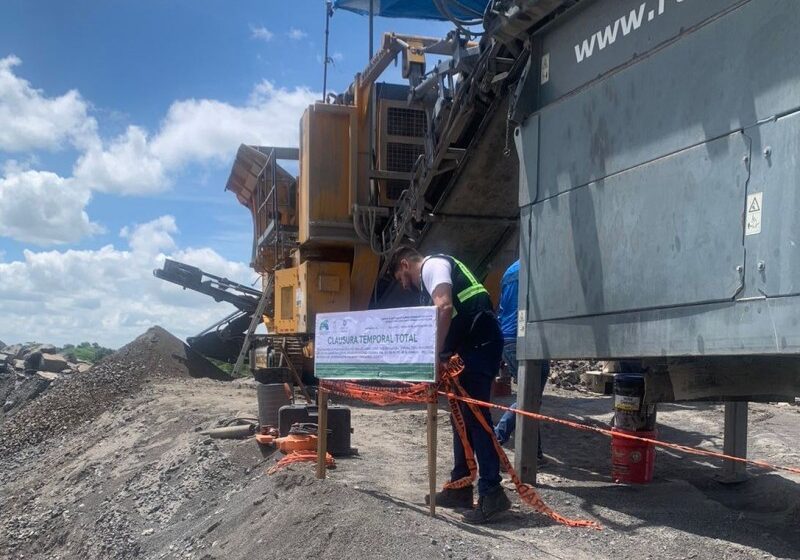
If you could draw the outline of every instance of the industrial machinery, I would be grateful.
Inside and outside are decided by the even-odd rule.
[[[536,360],[575,358],[633,359],[645,374],[645,403],[703,400],[725,401],[725,453],[746,455],[747,401],[793,400],[800,392],[800,337],[796,277],[800,256],[795,240],[800,229],[795,204],[800,177],[795,156],[800,135],[800,63],[790,54],[800,20],[800,5],[791,1],[722,0],[705,2],[597,0],[567,3],[548,13],[534,13],[542,3],[518,1],[506,3],[505,15],[525,23],[523,31],[497,17],[496,37],[527,40],[526,71],[516,86],[508,115],[515,124],[514,139],[520,163],[521,286],[518,351],[529,369],[538,367]],[[518,457],[530,456],[536,445],[535,430],[521,436]],[[534,383],[523,382],[523,407],[537,408]],[[731,462],[726,466],[729,481],[742,480],[745,466]]]
[[[432,122],[445,120],[455,74],[469,70],[480,49],[456,32],[443,39],[386,34],[379,52],[345,92],[309,106],[301,117],[300,149],[241,145],[226,186],[251,213],[254,226],[252,267],[259,273],[274,280],[273,308],[263,319],[270,333],[310,342],[316,313],[417,304],[418,295],[402,292],[381,274],[386,255],[405,237],[418,237],[430,221],[449,222],[464,231],[464,224],[496,228],[495,217],[478,216],[485,208],[472,212],[433,213],[434,207],[417,196],[411,209],[408,186],[421,182],[444,192],[469,150],[455,146],[469,144],[486,110],[461,120],[458,128],[437,140]],[[501,219],[501,230],[488,242],[476,247],[471,261],[481,261],[483,273],[488,272],[490,260],[499,254],[498,247],[514,237],[517,209],[513,205]],[[395,58],[402,58],[403,75],[410,83],[403,85],[376,81]],[[426,54],[450,57],[445,71],[426,72]],[[427,155],[438,143],[446,147],[436,170],[428,171]],[[295,179],[285,170],[286,160],[298,161],[299,175]],[[437,250],[455,249],[452,240],[443,239]],[[485,166],[473,173],[487,183]],[[431,76],[444,88],[435,95]],[[414,219],[409,210],[424,214],[425,219]],[[314,347],[308,343],[305,355],[311,355]],[[515,177],[516,165],[506,165]],[[513,246],[505,258],[513,261]],[[402,223],[402,231],[392,228]]]
[[[792,0],[708,0],[493,0],[470,21],[448,12],[446,0],[433,2],[457,27],[443,39],[386,34],[376,54],[346,91],[309,106],[302,116],[300,149],[241,145],[226,186],[251,213],[254,226],[252,267],[270,281],[272,306],[264,319],[268,332],[301,341],[306,358],[313,355],[314,318],[318,312],[414,305],[417,296],[400,291],[386,274],[386,257],[401,243],[414,243],[425,253],[456,252],[495,294],[503,271],[518,256],[522,260],[518,350],[527,371],[545,359],[629,359],[645,374],[647,402],[709,399],[726,400],[726,452],[743,455],[746,432],[746,401],[793,397],[800,392],[800,333],[796,319],[798,266],[796,194],[800,66],[793,55],[800,6]],[[517,441],[523,479],[535,474],[535,431],[524,421]],[[523,407],[536,410],[537,389],[523,370],[520,399]],[[400,60],[406,84],[382,84],[379,77],[394,60]],[[298,177],[286,171],[286,160],[297,161]]]
[[[152,271],[155,277],[209,296],[219,302],[224,301],[233,305],[236,310],[197,335],[187,339],[187,343],[194,349],[206,356],[223,361],[229,361],[238,354],[244,341],[244,334],[257,307],[259,299],[262,295],[260,291],[204,271],[196,267],[166,258],[162,268]]]

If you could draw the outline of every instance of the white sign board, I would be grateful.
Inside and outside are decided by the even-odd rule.
[[[315,345],[315,376],[321,379],[384,380],[426,382],[434,382],[437,363],[436,348],[436,327],[437,311],[435,307],[412,307],[353,312],[321,313],[316,316]]]

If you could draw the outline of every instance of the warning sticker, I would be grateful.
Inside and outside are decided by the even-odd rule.
[[[550,71],[550,60],[549,53],[545,53],[541,59],[541,71],[540,82],[543,86],[545,84],[549,81]]]
[[[745,235],[750,235],[759,234],[761,231],[762,207],[762,192],[757,192],[747,196],[745,224]]]
[[[520,338],[525,337],[526,329],[527,315],[526,310],[518,310],[517,325],[517,337]]]

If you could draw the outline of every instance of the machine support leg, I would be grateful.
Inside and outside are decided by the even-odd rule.
[[[515,468],[522,481],[531,484],[536,484],[538,443],[539,433],[539,422],[523,416],[518,416],[516,424],[515,445]],[[518,368],[518,384],[517,407],[522,410],[539,413],[541,404],[541,380],[542,372],[545,362],[539,361],[520,361]]]
[[[725,404],[723,453],[745,459],[747,455],[748,407],[748,402],[726,402]],[[726,461],[721,481],[727,483],[735,483],[747,480],[746,465],[740,462]]]

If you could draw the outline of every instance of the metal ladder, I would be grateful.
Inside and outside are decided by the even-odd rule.
[[[283,337],[281,341],[280,345],[275,345],[275,349],[280,356],[279,367],[282,367],[285,360],[290,371],[294,379],[294,381],[300,389],[304,397],[309,404],[314,403],[304,384],[300,372],[298,372],[291,359],[286,349],[286,337]]]
[[[245,357],[250,348],[251,339],[258,325],[262,320],[272,289],[274,275],[268,276],[267,284],[264,288],[249,326],[243,344],[232,373],[233,377],[238,377],[244,362]]]

